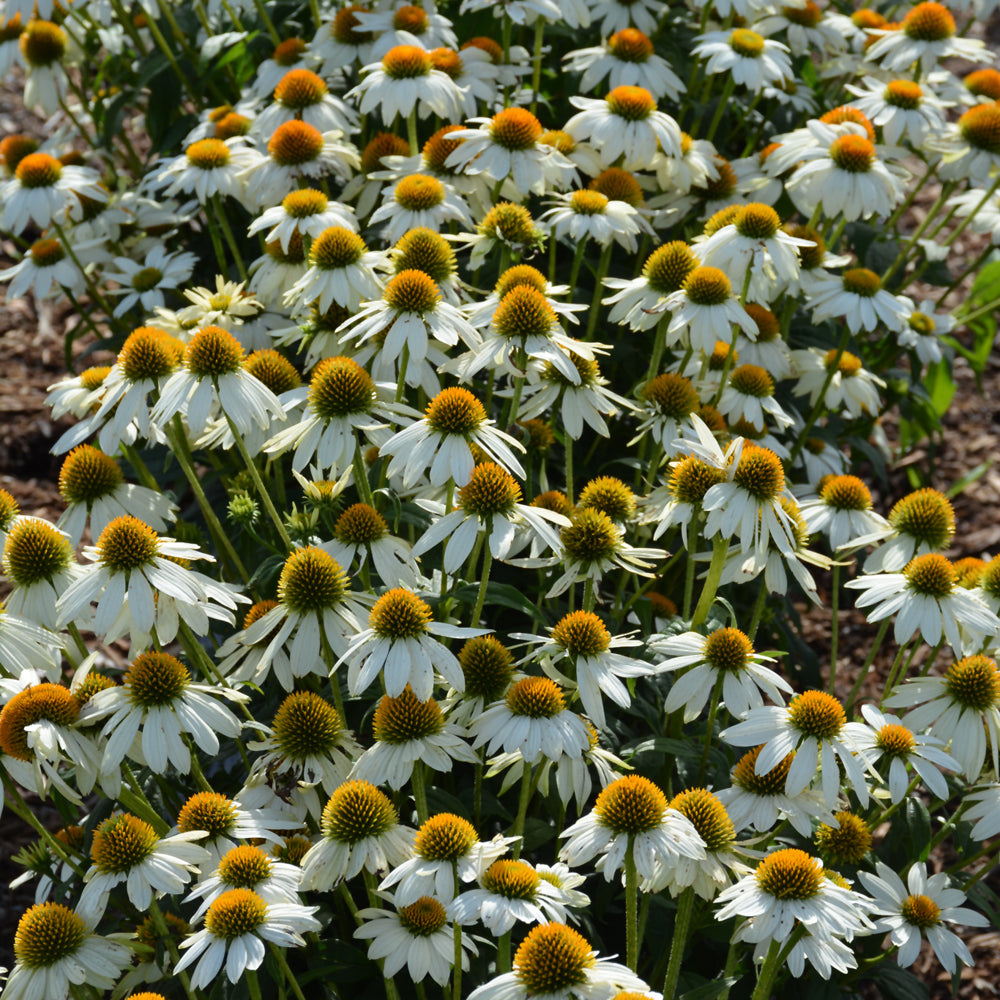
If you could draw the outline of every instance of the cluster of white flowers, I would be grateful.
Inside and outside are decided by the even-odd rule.
[[[30,819],[20,788],[79,818],[18,855],[37,894],[18,925],[6,1000],[140,990],[176,979],[193,1000],[245,981],[250,997],[296,995],[309,963],[365,962],[395,1000],[397,974],[479,1000],[674,998],[681,973],[758,977],[757,1000],[782,976],[867,975],[883,949],[907,967],[925,939],[950,974],[974,958],[949,924],[986,925],[963,900],[988,868],[936,870],[936,847],[964,817],[979,843],[1000,834],[1000,558],[950,559],[960,540],[946,495],[920,488],[880,515],[858,469],[895,456],[878,420],[902,399],[927,422],[936,405],[922,383],[947,378],[961,320],[996,323],[988,291],[947,314],[942,304],[966,275],[941,270],[963,232],[1000,243],[1000,82],[990,51],[936,1],[914,4],[892,25],[877,11],[725,0],[694,13],[658,0],[529,0],[319,5],[161,2],[135,16],[112,4],[0,4],[0,73],[21,67],[26,105],[51,115],[52,136],[0,138],[0,227],[24,252],[0,274],[8,296],[64,297],[115,353],[50,387],[52,416],[75,418],[55,443],[66,510],[56,523],[27,515],[0,489],[0,566],[10,590],[0,610],[0,764],[7,806]],[[880,630],[868,661],[846,687],[833,623],[827,688],[791,641],[791,600],[839,604],[848,590]],[[892,623],[897,655],[878,700],[863,685]],[[595,870],[607,921],[589,921],[608,960],[579,931]],[[714,923],[727,937],[715,968],[688,945]],[[941,197],[919,223],[907,212],[921,187],[937,178]],[[925,853],[913,841],[931,814],[938,827]],[[498,39],[470,35],[493,16]],[[758,631],[792,652],[763,652]],[[920,855],[897,872],[901,843]],[[671,908],[638,906],[661,893]]]

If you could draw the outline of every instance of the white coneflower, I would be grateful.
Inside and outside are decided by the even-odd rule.
[[[441,46],[457,47],[457,39],[452,29],[452,21],[437,12],[433,5],[429,11],[417,5],[397,4],[392,7],[372,12],[359,10],[356,16],[359,28],[372,32],[375,36],[371,57],[378,60],[396,45],[415,44],[428,50]]]
[[[105,241],[102,237],[76,243],[72,247],[76,259],[71,258],[63,239],[46,236],[34,241],[16,264],[0,272],[0,281],[10,281],[6,297],[10,300],[22,297],[30,291],[38,299],[48,298],[55,290],[67,289],[75,295],[82,295],[86,288],[86,278],[83,271],[90,263],[110,261],[110,254],[104,249]]]
[[[75,580],[80,578],[81,570],[73,558],[73,548],[66,534],[43,519],[18,515],[8,500],[2,552],[0,567],[13,588],[7,600],[8,611],[37,625],[52,629],[57,627],[57,600]]]
[[[573,50],[563,58],[570,71],[583,73],[579,86],[582,93],[589,93],[608,75],[611,89],[622,85],[641,86],[657,96],[677,102],[685,91],[685,86],[662,57],[655,54],[652,40],[641,29],[626,27],[613,33],[602,46]]]
[[[638,245],[636,237],[640,233],[651,235],[653,230],[634,207],[622,201],[610,200],[600,192],[589,189],[569,192],[556,196],[556,200],[548,203],[554,206],[540,216],[539,222],[550,226],[555,236],[575,246],[580,242],[590,239],[605,247],[613,241],[630,252],[635,252]]]
[[[913,63],[919,61],[922,73],[930,72],[941,59],[952,57],[975,62],[989,62],[992,58],[981,39],[967,38],[958,34],[954,17],[942,3],[923,1],[910,9],[899,26],[872,28],[869,33],[876,38],[864,53],[867,61],[880,62],[884,68],[895,72],[909,70]]]
[[[2,227],[15,235],[20,235],[32,221],[39,229],[45,230],[52,221],[65,223],[67,215],[77,203],[77,198],[84,198],[101,203],[107,202],[109,196],[107,190],[101,185],[98,173],[91,168],[65,165],[45,152],[32,152],[22,158],[15,169],[13,177],[0,187],[0,201],[3,205]]]
[[[442,390],[429,404],[423,417],[397,433],[381,447],[380,454],[391,456],[388,472],[389,477],[400,473],[405,488],[412,487],[429,468],[429,479],[432,485],[444,485],[450,478],[458,486],[464,486],[470,479],[475,463],[470,445],[475,444],[500,466],[523,479],[526,474],[511,449],[525,450],[517,440],[494,427],[494,421],[488,420],[482,404],[468,391],[458,386]]]
[[[362,114],[368,114],[377,108],[385,125],[390,127],[398,114],[407,119],[414,110],[421,118],[436,114],[445,121],[452,120],[463,103],[462,93],[452,79],[446,73],[434,68],[430,52],[411,43],[390,48],[380,60],[363,67],[361,82],[345,95],[345,99],[360,98],[359,109]]]
[[[857,476],[842,475],[829,477],[821,486],[818,498],[803,500],[800,505],[800,512],[810,533],[821,532],[827,536],[832,550],[855,546],[858,539],[889,529],[889,523],[872,509],[872,498],[868,487]]]
[[[191,921],[197,923],[216,899],[228,890],[240,888],[253,890],[267,903],[297,903],[302,879],[302,871],[300,866],[277,860],[256,845],[238,845],[223,854],[211,875],[199,882],[186,896],[185,902],[201,901],[199,908],[193,916]]]
[[[899,345],[909,350],[914,350],[919,360],[924,364],[931,365],[941,361],[943,355],[941,337],[950,333],[956,324],[956,317],[935,312],[935,302],[930,299],[923,300],[918,306],[906,296],[900,296],[899,301],[908,311],[906,318],[906,325],[897,338]]]
[[[446,166],[462,167],[465,173],[474,174],[483,173],[496,182],[508,180],[521,198],[531,193],[542,195],[561,177],[576,174],[573,164],[554,148],[539,142],[543,132],[542,126],[532,113],[523,108],[514,107],[504,109],[491,118],[474,118],[469,121],[480,124],[480,129],[462,129],[450,132],[448,138],[459,143],[446,161]]]
[[[473,226],[473,220],[463,199],[434,176],[419,173],[408,175],[400,179],[385,192],[382,205],[373,213],[369,220],[371,226],[385,222],[381,237],[388,242],[395,243],[411,230],[420,227],[440,231],[450,221],[459,222],[468,227]]]
[[[646,88],[634,86],[620,86],[613,89],[604,99],[598,100],[580,96],[570,97],[571,103],[582,110],[566,122],[565,131],[575,139],[587,138],[598,151],[604,165],[613,165],[623,156],[624,169],[646,169],[653,163],[658,147],[668,156],[681,157],[681,131],[675,120],[657,109],[654,97]]]
[[[751,315],[744,309],[734,292],[730,280],[723,271],[715,267],[699,266],[691,270],[684,279],[680,289],[667,296],[663,304],[665,310],[672,314],[667,330],[667,345],[682,341],[696,351],[711,355],[718,340],[727,345],[732,343],[734,325],[752,339],[756,336],[757,326]]]
[[[309,69],[298,67],[289,70],[280,80],[273,91],[273,102],[255,118],[252,128],[253,134],[269,138],[281,124],[297,119],[315,127],[321,132],[338,131],[346,135],[356,130],[358,123],[356,112],[340,99],[330,94],[325,81]]]
[[[323,230],[315,237],[309,250],[308,267],[297,281],[285,290],[283,297],[285,304],[301,309],[314,304],[321,313],[325,313],[334,303],[351,312],[357,311],[363,299],[378,298],[382,292],[382,284],[373,269],[384,259],[380,251],[369,251],[363,239],[351,229],[340,226],[332,226]]]
[[[311,847],[301,861],[303,888],[330,891],[343,879],[352,879],[363,870],[376,875],[385,874],[413,856],[414,830],[399,825],[397,812],[388,796],[369,782],[348,780],[336,788],[324,808],[320,825],[321,839]]]
[[[511,859],[497,859],[478,878],[479,887],[463,892],[453,900],[449,908],[451,917],[460,924],[464,924],[480,921],[498,938],[512,929],[518,922],[530,924],[547,923],[551,920],[565,922],[566,910],[560,890],[545,879],[527,862]]]
[[[241,200],[244,191],[243,170],[257,162],[257,155],[241,136],[227,139],[206,138],[190,144],[182,154],[168,161],[160,170],[156,177],[158,186],[165,188],[164,197],[171,197],[178,193],[193,194],[202,205],[215,195],[230,196]]]
[[[812,278],[809,288],[809,302],[812,309],[813,321],[817,323],[828,318],[844,319],[849,330],[854,334],[875,330],[881,325],[890,330],[898,332],[904,329],[907,309],[900,299],[884,289],[879,275],[867,268],[856,267],[845,270],[841,275]]]
[[[174,290],[190,276],[198,259],[191,253],[168,253],[162,246],[152,247],[141,263],[125,257],[115,257],[111,269],[104,270],[104,279],[116,282],[120,287],[109,291],[110,295],[122,297],[114,311],[114,317],[120,317],[137,305],[147,313],[165,305],[164,290]]]
[[[388,586],[395,583],[413,589],[416,585],[416,566],[411,544],[392,534],[384,517],[372,507],[364,503],[356,503],[346,508],[333,525],[333,538],[321,546],[341,565],[350,568],[357,561],[358,566],[372,565],[384,585]]]
[[[267,230],[265,237],[266,242],[278,241],[286,252],[293,234],[315,238],[330,227],[340,227],[357,231],[358,223],[351,206],[331,201],[323,192],[310,188],[302,188],[287,194],[282,200],[280,205],[268,208],[249,225],[248,236]],[[201,322],[211,322],[203,318]]]
[[[434,772],[450,772],[455,761],[476,764],[480,758],[469,746],[464,728],[453,722],[447,721],[437,701],[432,698],[420,701],[408,684],[397,698],[385,694],[377,704],[372,721],[375,743],[358,757],[350,775],[352,779],[387,785],[397,792],[412,779],[415,766],[423,766]]]
[[[649,329],[656,325],[667,310],[666,298],[681,289],[685,280],[700,263],[688,245],[682,241],[673,241],[660,247],[648,257],[640,277],[630,281],[614,278],[606,278],[603,284],[612,289],[619,289],[616,293],[602,300],[604,304],[613,306],[608,319],[614,323],[626,322],[632,331]]]
[[[55,115],[69,92],[69,80],[63,63],[72,51],[80,52],[64,29],[51,20],[43,19],[45,15],[32,16],[35,8],[26,5],[22,13],[26,23],[18,41],[26,76],[23,97],[24,106],[29,109],[40,107],[46,115]],[[13,9],[9,5],[5,5],[6,12],[13,14]],[[55,8],[48,4],[48,15],[52,14]]]
[[[759,92],[768,84],[779,84],[786,79],[794,79],[788,47],[749,28],[736,28],[730,32],[724,31],[711,31],[699,36],[692,50],[693,54],[706,60],[705,72],[709,74],[728,73],[736,84],[744,85],[752,92]]]
[[[886,143],[895,145],[905,138],[918,147],[929,135],[939,133],[944,129],[945,121],[942,102],[915,82],[903,79],[893,80],[886,83],[867,75],[862,82],[863,86],[847,84],[846,89],[858,98],[852,104],[870,119],[873,125],[881,127]]]

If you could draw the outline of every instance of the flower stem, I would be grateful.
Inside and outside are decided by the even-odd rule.
[[[607,273],[614,243],[611,239],[602,250],[595,276],[595,286],[584,340],[591,340],[601,313],[601,298],[603,294],[603,280]]]
[[[5,799],[14,813],[31,826],[46,844],[50,851],[73,870],[76,875],[80,877],[84,876],[84,870],[67,851],[67,846],[59,841],[49,830],[45,828],[24,801],[14,782],[5,770],[0,770],[5,794]]]
[[[699,767],[698,784],[704,784],[708,760],[713,738],[715,719],[720,701],[724,679],[724,672],[720,670],[710,697],[709,712],[706,724],[706,731],[705,740]]]
[[[874,661],[881,646],[890,625],[890,619],[886,618],[881,623],[874,642],[867,658],[860,671],[857,679],[844,705],[845,711],[849,714],[852,706],[868,673],[869,669]]]
[[[286,981],[291,989],[297,1000],[305,1000],[305,996],[298,982],[287,961],[287,958],[282,948],[272,942],[270,944],[272,952],[285,977]]]
[[[291,551],[293,546],[282,521],[274,505],[269,492],[262,480],[260,473],[248,451],[239,431],[229,414],[223,411],[225,415],[238,450],[260,496],[264,506],[274,525],[286,551]]]
[[[792,466],[803,448],[815,423],[825,406],[825,394],[839,368],[840,363],[847,346],[850,335],[849,331],[845,326],[836,353],[832,360],[827,366],[827,374],[802,430],[798,435],[788,461],[788,467]]]
[[[221,197],[217,194],[212,196],[211,201],[214,213],[233,258],[242,281],[248,281],[248,274],[238,245],[227,218]]]
[[[483,563],[477,599],[472,618],[472,627],[477,627],[483,610],[489,579],[490,572],[493,558],[488,539],[483,542]]]
[[[717,534],[713,540],[713,552],[708,574],[691,621],[691,628],[695,629],[707,619],[708,614],[717,592],[728,552],[728,541]]]
[[[626,924],[626,963],[633,972],[637,972],[638,952],[638,875],[634,855],[634,834],[629,834],[625,857]]]
[[[429,817],[426,795],[424,764],[418,759],[414,764],[412,775],[412,789],[417,813],[418,825],[422,825]]]
[[[528,806],[533,788],[537,781],[532,780],[532,766],[525,761],[520,790],[518,810],[514,825],[510,834],[519,838],[512,846],[512,852],[515,859],[519,858],[522,845],[522,837]],[[541,775],[541,768],[538,768],[537,775]]]
[[[546,22],[544,17],[537,17],[535,25],[533,48],[532,92],[531,113],[537,116],[537,109],[541,78],[541,72],[543,52],[544,30]]]
[[[734,78],[731,74],[727,74],[724,83],[723,91],[720,97],[714,116],[704,137],[708,141],[712,140],[728,104],[729,99],[733,92],[735,84]]]
[[[764,609],[769,592],[766,584],[761,583],[756,596],[752,614],[751,622],[747,635],[752,644],[754,640],[762,618]]]
[[[497,973],[500,974],[510,972],[512,966],[511,959],[511,936],[512,932],[508,931],[499,938],[497,944]]]
[[[835,693],[839,631],[838,631],[840,584],[840,563],[834,562],[832,569],[831,622],[831,637],[830,641],[831,651],[829,689],[831,696]]]
[[[677,909],[672,938],[669,961],[662,991],[664,1000],[672,1000],[675,994],[681,967],[681,962],[689,930],[694,904],[695,895],[693,887],[685,888],[678,899]]]
[[[256,970],[252,969],[246,969],[246,978],[251,1000],[262,1000],[261,990]]]
[[[420,151],[417,127],[417,111],[416,104],[407,119],[407,132],[411,156],[417,156]]]

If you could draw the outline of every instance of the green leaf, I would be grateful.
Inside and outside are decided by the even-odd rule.
[[[485,606],[497,605],[521,612],[534,621],[545,622],[545,617],[541,609],[533,603],[516,587],[506,584],[499,584],[491,581],[487,586]],[[478,595],[478,586],[464,585],[454,591],[454,598],[468,605],[474,605]]]
[[[712,980],[705,982],[700,985],[681,994],[679,1000],[712,1000],[731,988],[738,981],[740,977],[724,977],[717,980]]]
[[[930,851],[931,831],[931,817],[926,805],[919,799],[911,797],[906,802],[904,813],[907,831],[907,838],[913,859],[919,861],[926,861]]]
[[[951,499],[961,494],[964,490],[977,481],[991,468],[994,462],[990,460],[985,462],[981,463],[954,483],[946,492],[946,496]]]
[[[694,760],[700,760],[701,752],[701,745],[691,740],[683,740],[666,737],[655,737],[646,740],[629,742],[622,747],[620,753],[623,759],[627,757],[633,758],[645,753],[657,753]]]
[[[888,1000],[929,1000],[930,994],[928,987],[909,971],[901,968],[893,960],[887,960],[875,967],[870,976]]]
[[[928,367],[923,383],[928,395],[930,403],[939,418],[943,416],[947,411],[956,392],[957,387],[951,375],[950,366],[943,358],[941,361]]]

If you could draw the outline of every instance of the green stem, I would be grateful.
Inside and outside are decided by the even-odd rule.
[[[955,182],[944,182],[941,193],[936,201],[928,211],[926,216],[909,239],[900,250],[895,259],[883,275],[880,281],[883,287],[887,286],[890,279],[901,266],[905,265],[909,253],[928,228],[937,217],[939,211],[953,191]]]
[[[477,599],[472,618],[472,627],[478,627],[485,601],[489,580],[489,576],[493,559],[488,539],[485,539],[483,549],[483,564]]]
[[[690,926],[694,906],[695,896],[693,887],[686,887],[678,899],[676,914],[670,950],[670,956],[662,991],[663,1000],[673,1000],[675,994],[681,967],[681,963]]]
[[[119,791],[118,799],[135,814],[149,823],[160,837],[164,837],[170,828],[149,801],[138,782],[128,763],[123,761],[121,765],[122,773],[130,787],[131,791],[123,786]]]
[[[583,610],[589,612],[593,611],[595,600],[595,586],[593,578],[587,577],[584,583]]]
[[[654,342],[649,364],[643,384],[648,384],[659,372],[659,368],[665,348],[666,333],[672,314],[666,312],[658,322],[655,329]]]
[[[735,85],[734,77],[728,73],[724,82],[724,87],[711,123],[707,132],[704,137],[707,141],[711,142],[718,127],[728,104],[729,99],[733,92]]]
[[[750,1000],[769,1000],[775,979],[780,968],[779,959],[781,950],[781,943],[776,940],[772,940],[758,976],[757,984]]]
[[[262,1000],[261,990],[256,970],[252,969],[246,969],[246,978],[251,1000]]]
[[[626,922],[626,963],[633,972],[637,972],[638,952],[638,875],[634,855],[634,835],[629,834],[625,857]]]
[[[461,986],[463,967],[462,934],[461,926],[456,919],[453,926],[454,955],[452,989],[452,1000],[461,1000]],[[461,887],[457,867],[457,863],[453,862],[453,868],[454,896],[458,896]]]
[[[171,934],[162,910],[154,896],[150,904],[150,913],[154,925],[174,964],[178,963],[180,959],[179,950]],[[183,970],[177,975],[189,1000],[194,1000],[202,995],[201,991],[193,989],[190,984],[190,978],[187,971]]]
[[[407,132],[410,149],[410,156],[418,156],[420,151],[418,136],[417,125],[417,112],[416,105],[407,119]]]
[[[962,325],[966,325],[985,314],[992,313],[1000,306],[1000,297],[992,300],[980,307],[965,315],[960,315],[956,317]]]
[[[25,822],[31,826],[55,856],[70,867],[78,877],[83,877],[84,869],[67,851],[66,845],[62,843],[47,829],[41,823],[24,801],[20,792],[6,770],[0,769],[6,801],[13,812]]]
[[[936,175],[938,165],[934,164],[920,179],[912,189],[904,200],[892,213],[882,228],[884,232],[892,232],[897,221],[910,206],[918,193],[929,180]]]
[[[499,938],[497,944],[497,973],[502,974],[510,972],[511,968],[511,940],[512,932],[508,931]]]
[[[533,47],[532,98],[531,107],[531,114],[537,115],[538,100],[540,87],[543,52],[544,31],[546,22],[544,17],[537,17],[535,25]]]
[[[218,222],[235,263],[241,279],[244,283],[249,280],[247,271],[240,250],[228,221],[221,197],[217,194],[212,196],[211,201],[215,216]]]
[[[512,852],[515,859],[519,858],[522,845],[521,839],[523,832],[527,810],[534,784],[532,774],[533,766],[524,761],[517,816],[510,834],[519,838],[512,846]],[[541,766],[537,770],[537,775],[541,775]]]
[[[808,439],[809,434],[825,407],[825,396],[834,376],[838,372],[840,363],[848,344],[850,336],[849,330],[845,327],[833,359],[827,366],[827,373],[816,400],[810,411],[802,431],[798,434],[788,461],[790,468],[794,463]]]
[[[185,431],[179,414],[174,414],[172,425],[165,428],[172,453],[180,465],[191,488],[203,517],[217,547],[221,558],[228,561],[242,579],[245,585],[249,586],[250,577],[205,494],[194,466]]]
[[[248,451],[239,431],[229,414],[223,411],[225,415],[238,450],[260,496],[264,506],[268,513],[286,550],[291,551],[293,546],[282,521],[273,503],[270,493],[263,482],[260,473]]]
[[[577,245],[575,250],[570,272],[569,285],[571,297],[575,297],[576,284],[586,247],[586,241],[581,240]]]
[[[400,363],[398,375],[398,380],[396,389],[395,402],[400,403],[403,399],[406,387],[406,376],[409,358],[409,354],[408,343],[404,343],[400,357]]]
[[[832,567],[831,626],[831,635],[830,639],[831,651],[829,689],[831,696],[835,693],[839,631],[839,605],[840,583],[840,564],[836,561]]]
[[[844,705],[845,712],[849,714],[851,709],[871,666],[879,651],[890,626],[890,620],[887,618],[881,622],[875,640]]]
[[[886,698],[894,686],[903,663],[905,653],[907,652],[908,644],[904,642],[900,647],[888,673],[887,678],[880,701],[880,706],[884,703]],[[914,642],[911,652],[916,649],[918,643]]]
[[[254,0],[254,6],[266,28],[271,39],[276,47],[282,41],[276,29],[267,12],[264,3],[260,0]]]
[[[604,292],[603,280],[607,273],[614,244],[611,239],[602,250],[595,276],[595,286],[591,304],[587,327],[584,339],[589,341],[593,336],[601,311],[601,298]]]
[[[567,432],[564,436],[565,468],[565,491],[568,502],[572,506],[574,502],[574,479],[573,456],[573,449],[574,443],[572,438]]]
[[[411,782],[418,821],[418,825],[422,825],[429,817],[426,795],[425,775],[423,762],[419,760],[414,763]]]
[[[286,981],[296,998],[296,1000],[306,1000],[304,993],[298,983],[296,978],[287,961],[284,949],[272,942],[271,941],[270,946],[272,953],[281,969]]]
[[[747,633],[748,637],[752,644],[754,640],[761,621],[769,592],[763,580],[761,580],[758,585],[758,589],[752,613],[751,623]]]
[[[713,551],[712,558],[706,579],[697,605],[691,620],[691,628],[695,629],[707,619],[708,614],[717,592],[728,552],[728,541],[717,534],[713,540]]]
[[[699,785],[704,784],[708,760],[711,748],[714,731],[715,720],[721,696],[724,678],[724,672],[720,670],[717,677],[710,699],[709,710],[706,726],[706,735],[699,766],[699,772],[698,781]]]
[[[375,504],[364,459],[361,450],[360,441],[356,445],[353,461],[353,468],[355,485],[363,502],[375,510]]]
[[[997,249],[991,242],[987,244],[983,251],[958,275],[938,298],[935,303],[935,307],[941,307],[944,300],[950,294],[965,280],[967,276],[978,270],[985,260]]]

